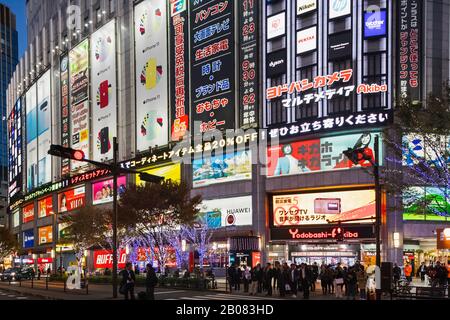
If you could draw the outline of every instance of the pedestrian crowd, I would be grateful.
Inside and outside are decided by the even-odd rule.
[[[293,263],[290,265],[276,261],[273,263],[267,263],[264,267],[259,264],[252,269],[247,266],[239,267],[233,264],[228,270],[227,278],[230,292],[236,291],[240,291],[243,285],[244,293],[251,295],[263,294],[266,296],[278,295],[283,298],[290,295],[295,299],[300,292],[303,296],[303,299],[309,299],[310,292],[316,292],[316,283],[320,280],[323,295],[332,295],[339,299],[345,298],[354,300],[358,295],[361,300],[367,299],[366,289],[368,280],[368,275],[364,267],[358,262],[354,265],[350,267],[344,266],[340,263],[336,265],[327,265],[323,264],[319,267],[317,263],[310,265],[303,263],[298,265]]]

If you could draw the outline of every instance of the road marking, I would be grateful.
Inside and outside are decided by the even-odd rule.
[[[267,297],[251,296],[232,295],[230,294],[220,294],[219,292],[219,294],[199,296],[199,295],[191,297],[183,297],[177,298],[163,299],[166,300],[254,300],[282,300],[280,299]]]
[[[29,299],[27,297],[17,297],[18,300],[22,300]]]
[[[13,298],[17,297],[14,295],[8,295],[8,297]]]
[[[161,294],[165,294],[178,293],[187,292],[185,291],[177,290],[179,291],[166,291],[162,292],[164,291],[155,292],[154,294],[156,295]]]

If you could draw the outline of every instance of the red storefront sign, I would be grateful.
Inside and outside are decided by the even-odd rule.
[[[261,263],[261,252],[252,252],[252,268],[254,268],[259,264]]]
[[[112,250],[97,250],[99,251],[94,251],[94,269],[110,268],[110,270],[113,266],[113,257]],[[126,252],[123,248],[120,252],[118,262],[118,268],[125,268],[125,265],[127,260],[127,256]]]
[[[53,258],[49,257],[51,258],[38,258],[38,264],[46,264],[53,263]]]

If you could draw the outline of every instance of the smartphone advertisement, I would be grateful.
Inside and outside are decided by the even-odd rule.
[[[94,33],[91,39],[91,66],[92,70],[91,85],[91,89],[95,97],[92,113],[92,130],[94,135],[93,140],[93,161],[105,162],[112,159],[113,155],[112,143],[113,137],[117,136],[117,100],[116,53],[115,20],[113,20]]]
[[[38,155],[38,187],[51,182],[51,167],[52,157],[47,153],[50,148],[51,142],[51,130],[50,126],[51,122],[51,101],[50,97],[51,83],[50,71],[48,71],[37,81],[37,96],[38,106],[37,113]]]
[[[168,32],[167,1],[161,0],[146,0],[135,6],[135,50],[136,72],[135,76],[136,86],[136,121],[137,151],[146,151],[150,147],[166,145],[168,141],[168,50]]]

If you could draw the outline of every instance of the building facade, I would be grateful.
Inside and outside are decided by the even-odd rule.
[[[387,166],[381,131],[393,121],[393,109],[399,96],[422,102],[429,91],[439,92],[439,84],[448,79],[448,40],[432,37],[444,28],[449,6],[437,1],[358,1],[342,0],[200,1],[57,1],[28,1],[29,27],[29,47],[14,74],[8,90],[9,111],[19,115],[11,133],[24,157],[11,167],[10,204],[11,226],[24,247],[16,261],[38,264],[46,268],[67,267],[74,258],[69,245],[56,245],[64,229],[59,220],[63,214],[74,214],[82,206],[110,206],[112,200],[107,191],[113,183],[107,172],[51,157],[46,153],[51,143],[83,150],[90,159],[107,162],[112,160],[112,137],[118,137],[121,166],[187,182],[192,187],[192,194],[204,197],[201,212],[213,231],[210,264],[218,268],[234,262],[254,265],[258,262],[284,261],[352,264],[358,260],[373,264],[375,253],[375,189],[369,160],[353,165],[342,153],[349,148],[364,148],[374,157],[375,138],[380,138],[379,158],[382,166]],[[444,253],[437,251],[434,231],[447,226],[447,220],[405,218],[395,199],[382,192],[382,260],[401,263],[405,259],[440,258]],[[212,142],[195,138],[214,129],[223,132]],[[345,227],[345,243],[336,243],[336,227],[339,220]],[[120,178],[119,186],[140,182],[136,176]],[[188,130],[194,136],[183,148],[177,144]],[[96,268],[99,255],[106,253],[92,251],[90,268]],[[226,130],[246,129],[234,137],[226,136]],[[226,146],[226,153],[217,150]]]
[[[11,77],[18,62],[18,44],[16,26],[16,19],[14,15],[7,6],[0,5],[0,22],[1,42],[0,67],[1,71],[0,76],[1,91],[0,106],[0,117],[1,121],[0,130],[1,137],[0,142],[0,179],[1,183],[0,190],[0,225],[6,226],[8,223],[7,214],[8,180],[8,145],[7,136],[8,130],[7,123],[7,99],[6,94]]]

